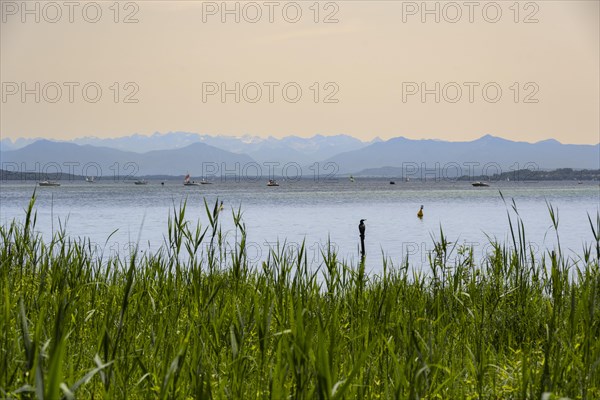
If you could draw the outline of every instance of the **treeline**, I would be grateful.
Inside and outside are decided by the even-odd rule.
[[[449,180],[470,181],[560,181],[567,180],[590,181],[600,181],[600,169],[590,170],[578,170],[570,168],[562,168],[554,170],[534,170],[524,169],[506,172],[499,174],[474,176],[464,175],[458,178],[448,178]],[[42,181],[40,180],[84,181],[86,177],[62,172],[49,172],[33,171],[29,172],[23,171],[9,171],[0,169],[0,181]],[[121,177],[121,179],[117,179],[113,176],[99,177],[95,177],[95,180],[103,180],[105,181],[114,180],[135,179],[140,178],[161,180],[180,179],[183,178],[178,176],[154,175],[147,175],[138,177]]]
[[[563,168],[549,171],[543,170],[534,170],[524,169],[506,172],[500,174],[473,176],[465,175],[457,179],[463,181],[537,181],[560,181],[567,180],[590,181],[596,181],[600,180],[600,169],[594,170],[577,170],[570,168]]]
[[[85,180],[85,177],[61,172],[48,172],[48,173],[32,171],[33,172],[17,171],[9,171],[0,169],[0,180],[5,181],[34,181],[51,180],[55,181],[60,180],[66,180],[70,181]]]

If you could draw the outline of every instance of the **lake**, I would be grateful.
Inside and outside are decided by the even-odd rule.
[[[60,187],[36,187],[34,182],[1,182],[0,187],[0,220],[4,225],[16,218],[22,220],[29,198],[36,189],[37,230],[47,237],[62,224],[66,224],[68,234],[73,237],[86,237],[106,250],[126,252],[130,243],[140,243],[140,249],[154,251],[164,243],[169,213],[187,198],[187,218],[208,224],[203,201],[204,197],[212,207],[217,199],[224,202],[225,212],[222,216],[222,228],[233,240],[231,210],[241,207],[248,234],[248,256],[253,262],[265,259],[271,246],[284,241],[295,247],[305,239],[310,260],[319,263],[320,253],[329,239],[344,260],[358,261],[358,224],[360,219],[366,219],[366,247],[368,271],[376,271],[382,267],[382,253],[397,265],[408,254],[411,265],[427,268],[427,256],[433,247],[432,237],[439,237],[440,227],[450,242],[474,246],[476,260],[482,259],[489,248],[488,236],[505,243],[511,238],[507,210],[514,217],[511,202],[515,200],[519,214],[525,223],[527,238],[538,255],[555,247],[556,239],[546,202],[558,209],[560,242],[564,251],[575,258],[582,255],[582,246],[593,242],[588,215],[595,219],[600,210],[600,188],[597,182],[493,182],[490,187],[475,188],[468,182],[398,182],[390,186],[389,180],[364,178],[351,182],[346,179],[281,181],[279,187],[267,187],[265,182],[236,181],[230,178],[225,182],[185,188],[180,181],[151,181],[146,185],[135,185],[131,182],[100,181],[95,183],[62,181]],[[418,219],[415,213],[424,204],[424,219]],[[504,196],[508,205],[501,200],[500,191]]]

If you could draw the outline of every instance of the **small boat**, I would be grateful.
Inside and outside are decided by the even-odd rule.
[[[267,186],[279,186],[279,185],[274,179],[270,179],[267,184]]]
[[[489,184],[485,183],[486,182],[476,181],[478,182],[474,182],[473,181],[472,186],[477,187],[489,187]]]
[[[89,183],[94,183],[95,181],[95,177],[93,176],[89,177],[87,177],[86,176],[85,181]]]
[[[44,181],[38,182],[39,187],[40,186],[47,187],[53,187],[60,186],[60,183],[53,181],[46,180]]]
[[[349,178],[350,182],[355,182],[355,180],[353,176],[351,175]]]
[[[183,186],[198,186],[201,184],[194,182],[196,181],[191,181],[190,178],[191,178],[189,174],[187,174],[184,180]]]
[[[212,182],[208,181],[204,178],[203,178],[200,183],[204,185],[205,184],[212,184]]]
[[[146,185],[148,182],[146,180],[142,179],[143,180],[138,180],[134,181],[134,184],[137,185]]]
[[[405,182],[410,182],[410,178],[408,177],[406,177],[405,180]]]
[[[395,185],[395,181],[390,181],[390,183],[389,181],[390,185]]]

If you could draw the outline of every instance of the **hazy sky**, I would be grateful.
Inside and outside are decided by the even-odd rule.
[[[212,134],[274,136],[346,133],[363,139],[399,137],[470,140],[488,133],[516,140],[536,141],[553,137],[564,143],[600,143],[599,1],[471,2],[346,1],[242,2],[156,1],[120,2],[27,2],[27,11],[20,2],[1,0],[2,23],[0,32],[2,97],[0,131],[2,138],[39,137],[62,139],[84,136],[110,137],[178,130]]]

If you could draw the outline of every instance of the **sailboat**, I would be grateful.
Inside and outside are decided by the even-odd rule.
[[[191,176],[190,178],[189,172],[185,177],[184,182],[184,186],[199,186],[200,184],[190,180]]]

